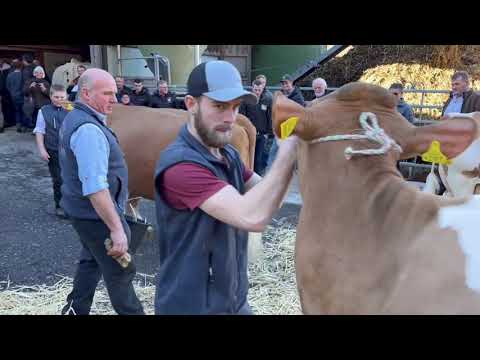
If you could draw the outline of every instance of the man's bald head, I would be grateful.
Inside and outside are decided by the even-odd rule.
[[[110,114],[112,110],[112,105],[117,102],[115,95],[117,91],[116,83],[111,74],[104,70],[96,68],[89,68],[79,78],[78,84],[80,95],[80,100],[93,108],[97,111],[104,114]]]
[[[107,82],[111,81],[111,82],[115,83],[115,81],[111,74],[104,70],[96,68],[90,68],[92,69],[85,70],[79,79],[78,84],[79,91],[85,87],[90,90],[92,89],[95,83],[102,82]]]

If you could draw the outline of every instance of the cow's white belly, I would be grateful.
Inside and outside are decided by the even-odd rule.
[[[480,218],[480,195],[474,195],[469,201],[464,204],[460,205],[445,207],[441,208],[439,212],[439,225],[443,228],[450,227],[457,231],[458,239],[461,247],[466,257],[466,267],[465,271],[466,277],[466,285],[473,290],[480,293],[480,237],[478,234],[478,225]]]

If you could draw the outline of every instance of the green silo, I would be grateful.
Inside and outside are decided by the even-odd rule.
[[[292,74],[308,62],[317,60],[326,49],[326,45],[254,45],[252,48],[252,79],[259,74],[266,74],[268,81],[268,85],[274,86],[279,84],[281,76],[286,73]]]

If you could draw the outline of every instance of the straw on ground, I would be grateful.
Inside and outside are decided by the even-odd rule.
[[[300,314],[300,308],[295,278],[294,257],[295,229],[280,222],[274,227],[269,227],[264,234],[265,251],[261,260],[249,266],[249,276],[250,282],[249,301],[255,314],[281,315],[288,314]],[[52,286],[43,285],[23,286],[12,286],[9,280],[0,283],[0,310],[0,315],[48,315],[59,314],[65,303],[66,296],[72,290],[72,278],[57,275],[60,279]],[[155,289],[153,275],[137,274],[137,279],[134,285],[138,296],[147,314],[154,314],[154,299]],[[111,315],[115,314],[111,305],[105,288],[101,282],[96,292],[92,307],[91,314]]]

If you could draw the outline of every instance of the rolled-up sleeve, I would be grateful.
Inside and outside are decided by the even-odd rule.
[[[33,131],[33,133],[37,133],[44,134],[46,133],[46,126],[44,117],[42,112],[41,109],[38,112],[37,118],[36,125]]]
[[[76,158],[78,166],[78,175],[82,185],[82,192],[84,196],[87,196],[105,189],[109,187],[107,179],[109,151],[110,151],[108,140],[101,130],[96,125],[90,124],[85,124],[78,128],[72,135],[70,141],[70,146]]]

